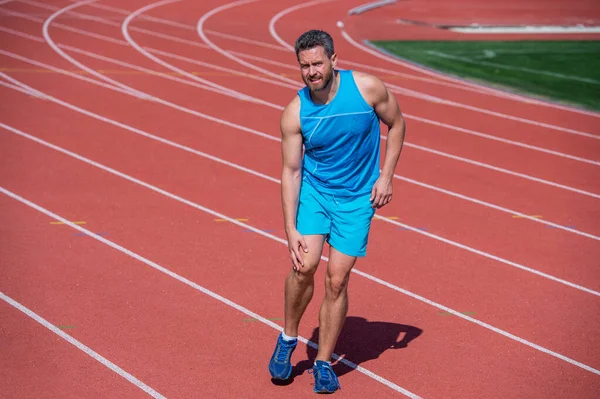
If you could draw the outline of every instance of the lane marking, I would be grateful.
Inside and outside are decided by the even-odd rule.
[[[348,61],[344,61],[345,64],[354,65],[373,70],[385,71],[406,78],[426,81],[433,84],[454,87],[459,89],[502,98],[514,100],[520,102],[554,108],[595,117],[600,117],[600,113],[593,112],[543,101],[493,89],[489,87],[478,85],[465,81],[458,80],[458,83],[451,83],[448,76],[442,75],[437,77],[437,79],[427,78],[395,71],[391,71],[369,65]],[[164,19],[143,15],[140,18],[188,30],[196,30],[195,27]],[[290,46],[281,39],[274,30],[270,33],[282,46],[278,47],[269,43],[252,41],[255,44],[265,47],[269,47],[281,51],[290,51]],[[100,9],[112,11],[125,15],[129,15],[130,11],[105,5],[93,3],[88,6]],[[250,42],[246,38],[217,32],[209,30],[204,31],[217,36],[224,37],[242,42]],[[22,2],[49,9],[57,9],[57,8],[33,1],[29,0],[19,0]],[[230,53],[240,56],[242,58],[255,59],[259,58],[247,54],[230,51]],[[93,18],[103,23],[110,23],[111,21],[105,20],[85,14],[71,12],[89,18]],[[189,44],[203,48],[208,47],[199,43],[189,41],[185,41]],[[146,30],[140,29],[138,31],[151,35],[158,35],[158,33]],[[185,40],[171,37],[171,40]],[[416,68],[420,72],[424,72],[424,70]],[[264,63],[270,60],[262,59]],[[297,66],[291,69],[297,70]],[[310,3],[305,3],[306,7]],[[271,32],[271,22],[269,26]],[[78,0],[69,0],[73,2]]]
[[[99,233],[94,233],[100,236],[106,236],[110,234],[107,232],[97,232]],[[73,236],[79,237],[82,236],[86,236],[85,234],[79,233],[73,233]]]
[[[49,223],[52,225],[63,225],[66,224],[60,221],[54,221]],[[84,221],[73,221],[72,223],[80,225],[86,224],[86,222]]]
[[[256,2],[257,0],[240,0],[220,6],[213,9],[201,16],[198,21],[196,27],[197,33],[199,36],[210,48],[224,56],[242,65],[259,72],[263,73],[287,83],[289,83],[302,87],[299,82],[271,72],[247,62],[214,44],[206,35],[203,28],[206,21],[211,17],[219,12],[245,4]],[[181,1],[179,0],[170,0],[173,1]]]
[[[548,149],[498,137],[440,122],[407,114],[405,114],[405,119],[413,119],[421,122],[462,132],[463,133],[470,134],[511,145],[515,145],[535,151],[538,151],[552,155],[563,157],[577,161],[596,165],[600,165],[600,161],[596,161]],[[393,92],[415,97],[428,101],[450,105],[461,104],[428,95],[389,84]],[[283,107],[260,99],[255,97],[247,98],[241,98],[232,94],[231,96],[243,101],[249,101],[259,103],[277,109],[283,109]],[[221,92],[214,88],[202,87],[204,89],[213,91],[217,90],[220,94],[228,95],[227,93]],[[157,72],[153,74],[160,76],[167,77],[163,74]],[[189,77],[187,72],[177,69],[179,71]],[[272,84],[280,84],[280,82],[269,82]],[[83,53],[83,50],[73,50],[78,52]],[[165,62],[156,58],[161,64]],[[136,67],[132,67],[139,70],[144,68]],[[186,84],[190,84],[193,82],[181,82]],[[600,137],[592,134],[591,136],[599,138]],[[178,0],[165,0],[169,2]],[[301,87],[296,82],[297,88]],[[466,106],[469,110],[473,107]],[[407,147],[412,144],[406,143]],[[59,26],[59,24],[54,24],[54,26]],[[259,68],[263,73],[265,71]],[[67,46],[58,46],[61,47],[69,47]],[[84,34],[83,32],[78,32]]]
[[[71,227],[155,269],[243,313],[250,317],[258,320],[278,331],[282,332],[283,328],[269,320],[230,300],[192,281],[187,279],[164,267],[122,246],[104,238],[84,228],[74,224],[54,213],[0,186],[0,192],[34,209],[55,219],[60,220]],[[403,393],[411,398],[420,399],[420,397],[372,372],[371,371],[345,359],[334,353],[332,357],[345,365],[362,373],[398,392]],[[91,161],[84,161],[123,177],[127,176],[128,180],[134,181],[138,180]],[[68,335],[44,320],[48,327],[70,342],[75,341]],[[154,397],[164,398],[137,379],[135,384],[141,387],[146,387],[146,392],[153,392]],[[298,340],[313,348],[318,349],[318,345],[299,335]],[[237,224],[242,224],[217,212],[204,208],[207,212],[229,220]],[[0,292],[0,296],[4,300],[5,295]],[[153,187],[144,182],[143,186]],[[78,159],[84,160],[86,158],[78,156]],[[103,358],[103,364],[108,361]],[[142,181],[137,181],[139,185]],[[156,190],[166,191],[154,188]],[[119,373],[126,378],[124,374]]]
[[[539,100],[498,90],[484,85],[472,83],[463,79],[459,79],[406,62],[402,61],[395,56],[389,55],[377,47],[370,45],[371,48],[360,45],[342,30],[342,34],[354,47],[387,61],[435,78],[442,82],[453,84],[464,90],[474,91],[484,95],[494,96],[516,101],[547,107],[558,109],[593,117],[600,118],[600,113]],[[332,0],[319,0],[290,7],[281,11],[272,18],[269,23],[269,31],[272,37],[285,48],[290,51],[294,51],[293,47],[282,39],[277,33],[275,29],[275,25],[278,20],[285,15],[303,8],[318,4],[322,2],[327,2]],[[347,64],[360,66],[364,68],[373,68],[372,66],[353,62],[344,62]]]
[[[263,232],[252,226],[238,221],[218,212],[183,198],[145,182],[94,161],[11,127],[0,122],[0,126],[7,130],[86,163],[115,175],[179,202],[217,217],[229,220],[233,224],[246,228],[283,245],[289,245],[286,240],[268,233]],[[598,375],[600,375],[600,371],[582,363],[565,356],[474,318],[460,313],[450,308],[364,272],[354,267],[351,272],[384,286],[459,317],[527,346],[557,358]],[[59,216],[15,194],[0,186],[0,191],[17,200],[57,220],[61,220],[73,228],[117,249],[126,251],[129,255],[148,264],[178,279],[183,279],[174,273],[145,259],[134,253],[119,246],[111,241],[99,236],[84,228],[74,224]],[[352,363],[356,369],[376,379],[380,377],[361,367]],[[242,311],[252,317],[261,317],[242,307]],[[260,319],[266,323],[281,331],[280,327],[265,319]],[[390,220],[390,223],[398,224],[403,227],[414,228]],[[323,261],[328,262],[328,257],[320,256]],[[425,231],[420,234],[431,235]],[[194,284],[200,289],[206,290]],[[594,294],[600,296],[600,292]],[[186,279],[180,281],[188,282]]]
[[[439,236],[432,234],[426,232],[398,222],[381,218],[382,220],[386,220],[386,222],[394,224],[425,235],[436,240],[444,242],[448,244],[488,258],[532,273],[569,286],[574,288],[600,296],[598,292],[590,289],[553,276],[528,267],[485,252]],[[84,113],[93,117],[145,136],[150,137],[151,135],[128,126],[97,115],[81,109],[77,107],[67,104],[69,108],[79,110]],[[577,232],[577,234],[589,236],[600,241],[600,237],[598,237],[577,231],[570,228],[568,231]],[[250,170],[246,168],[246,171],[261,177],[266,176]],[[280,183],[279,180],[269,177],[264,177],[270,180]],[[29,87],[23,84],[28,90],[34,91],[35,89]],[[559,225],[548,222],[544,224],[559,226]],[[7,129],[13,129],[3,124],[0,124]],[[6,75],[5,78],[12,79]],[[380,218],[377,214],[375,218]],[[0,75],[4,75],[1,71]]]
[[[165,397],[149,386],[90,348],[52,324],[34,312],[15,300],[0,291],[0,298],[13,307],[17,309],[37,322],[54,333],[79,349],[103,365],[127,380],[154,398],[164,399]],[[13,198],[19,200],[14,194],[0,187],[0,191]],[[77,225],[73,224],[65,219],[62,220],[71,227],[79,228]],[[50,215],[52,213],[45,212],[41,212]],[[60,217],[55,217],[55,219],[63,219]]]

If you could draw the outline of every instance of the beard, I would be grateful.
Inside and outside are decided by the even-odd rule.
[[[317,75],[312,78],[321,78],[320,82],[316,83],[311,82],[309,77],[303,77],[304,82],[311,90],[316,92],[324,90],[330,86],[333,76],[333,70],[331,67],[323,76]]]

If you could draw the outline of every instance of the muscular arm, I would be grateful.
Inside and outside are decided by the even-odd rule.
[[[290,251],[290,255],[296,268],[303,266],[303,260],[299,249],[302,248],[306,253],[307,247],[303,239],[296,229],[296,217],[302,174],[302,155],[303,145],[299,117],[299,100],[297,97],[284,109],[281,120],[282,148],[282,162],[281,195],[285,231],[288,238],[288,244]]]
[[[385,156],[380,178],[374,185],[371,199],[374,207],[380,207],[385,205],[391,201],[392,197],[392,181],[394,173],[403,145],[406,127],[404,119],[394,96],[387,88],[382,81],[372,75],[360,73],[356,73],[356,80],[359,87],[365,98],[373,107],[380,120],[388,127],[388,131]]]
[[[381,120],[388,128],[388,132],[385,156],[384,163],[382,169],[381,176],[390,180],[393,178],[395,168],[397,164],[403,145],[406,127],[404,120],[395,97],[390,92],[380,81],[379,84],[379,100],[374,107],[377,114]]]

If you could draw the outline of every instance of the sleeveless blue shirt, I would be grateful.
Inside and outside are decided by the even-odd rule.
[[[350,70],[339,70],[340,80],[338,90],[333,99],[327,104],[317,104],[312,101],[309,88],[305,87],[298,92],[300,99],[300,122],[304,143],[303,178],[320,192],[341,196],[360,195],[371,192],[373,185],[379,176],[380,140],[380,121],[373,108],[365,100],[358,89]]]

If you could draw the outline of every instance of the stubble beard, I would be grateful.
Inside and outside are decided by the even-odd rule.
[[[324,90],[328,88],[330,86],[333,76],[333,69],[330,69],[325,76],[324,74],[322,78],[322,83],[316,86],[311,83],[309,78],[304,79],[305,83],[311,90],[315,92],[319,92]]]

